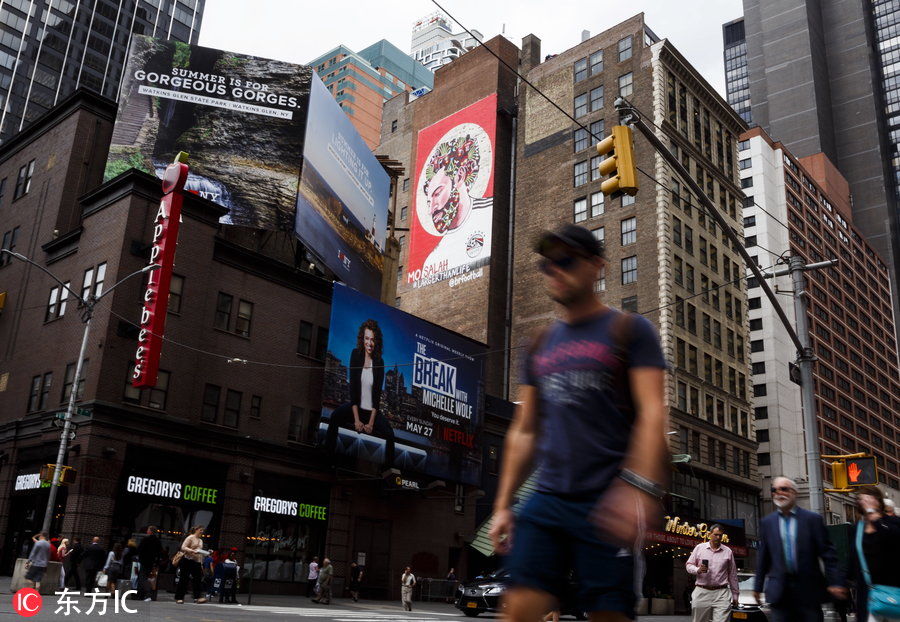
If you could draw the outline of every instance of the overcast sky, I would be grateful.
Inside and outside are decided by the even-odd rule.
[[[724,94],[721,25],[742,15],[742,0],[640,0],[615,2],[605,0],[439,0],[446,9],[467,28],[479,30],[488,39],[502,32],[518,46],[523,36],[532,32],[542,40],[542,55],[562,52],[579,42],[582,29],[596,34],[638,12],[644,11],[646,23],[660,38],[668,38],[720,92]],[[304,64],[342,43],[356,51],[384,38],[409,53],[412,22],[437,9],[431,1],[423,0],[207,0],[200,37],[200,44],[210,47]]]

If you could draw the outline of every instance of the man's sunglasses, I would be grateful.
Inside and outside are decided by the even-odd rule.
[[[793,488],[787,486],[783,486],[781,487],[772,487],[771,490],[772,493],[781,492],[790,492],[794,490]]]
[[[552,258],[544,257],[538,262],[539,269],[545,274],[551,274],[553,268],[557,268],[564,271],[568,271],[572,269],[578,260],[583,257],[579,255],[560,255],[562,256]]]

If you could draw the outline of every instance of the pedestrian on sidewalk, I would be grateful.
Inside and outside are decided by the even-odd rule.
[[[349,570],[349,591],[353,602],[358,602],[361,581],[364,573],[364,569],[355,562],[351,562]]]
[[[331,593],[334,568],[328,558],[323,558],[322,566],[318,573],[317,588],[318,596],[312,601],[320,604],[330,604],[332,595]]]
[[[73,583],[76,592],[80,592],[82,587],[81,570],[81,565],[84,553],[84,548],[79,537],[73,537],[72,542],[71,553],[68,557],[69,561],[69,567],[67,571],[67,582]]]
[[[759,603],[764,585],[766,601],[771,608],[771,622],[820,622],[824,619],[821,604],[831,599],[847,599],[847,591],[834,546],[830,540],[822,516],[796,506],[797,487],[794,481],[785,477],[775,477],[771,486],[772,499],[777,511],[763,518],[760,527],[760,542],[754,586],[754,595]],[[820,563],[824,566],[825,574],[821,570]]]
[[[850,529],[851,566],[857,587],[856,620],[861,621],[880,622],[894,618],[888,618],[872,614],[869,610],[869,594],[871,586],[889,586],[900,590],[900,570],[897,566],[897,560],[900,555],[900,519],[885,512],[885,502],[882,491],[876,486],[866,485],[857,488],[857,508],[859,519]]]
[[[84,569],[85,577],[85,592],[89,592],[96,591],[96,583],[97,575],[102,569],[105,563],[107,556],[107,552],[104,547],[100,544],[100,538],[95,536],[84,552],[82,565]]]
[[[738,585],[736,562],[732,550],[722,543],[724,528],[720,525],[713,525],[709,532],[709,541],[696,545],[686,563],[686,569],[688,573],[696,576],[696,586],[691,598],[693,622],[728,622],[731,607],[737,607],[740,591]]]
[[[124,576],[124,563],[125,565],[123,545],[117,541],[108,555],[103,568],[103,572],[107,575],[107,589],[110,594],[114,594],[117,582]]]
[[[308,572],[307,591],[306,596],[309,598],[316,596],[315,591],[317,586],[319,573],[319,568],[318,557],[313,557],[313,558],[309,565]]]
[[[65,588],[66,578],[66,566],[72,551],[70,547],[68,538],[63,538],[57,550],[57,561],[61,562],[60,573],[60,589]]]
[[[191,528],[191,532],[182,543],[180,550],[184,555],[178,564],[179,574],[175,595],[176,603],[183,604],[189,582],[192,582],[194,602],[200,604],[207,602],[206,598],[202,596],[202,561],[207,552],[203,548],[203,542],[201,538],[205,527],[200,524]]]
[[[549,297],[560,306],[561,318],[534,336],[523,361],[518,410],[506,436],[502,474],[494,506],[491,536],[495,551],[507,557],[511,579],[505,602],[510,622],[532,622],[559,606],[567,587],[562,569],[577,568],[576,610],[590,613],[594,620],[633,620],[636,601],[634,580],[635,556],[641,553],[643,535],[663,513],[660,500],[665,492],[668,459],[666,437],[667,417],[664,396],[666,362],[655,327],[642,315],[620,312],[604,304],[594,291],[605,266],[602,243],[583,227],[568,224],[555,233],[545,232],[538,242],[539,267]],[[539,465],[537,490],[515,516],[511,508],[517,490],[531,472],[534,461]]]
[[[41,586],[41,582],[46,571],[49,562],[51,558],[51,547],[46,532],[41,532],[32,537],[34,544],[27,560],[27,570],[25,575],[25,579],[32,583],[32,587],[39,591]]]
[[[403,606],[406,611],[412,611],[412,601],[413,589],[416,584],[416,578],[413,574],[410,566],[407,566],[401,578],[401,599]]]
[[[137,595],[139,600],[147,601],[156,600],[156,590],[151,583],[151,579],[157,571],[162,553],[162,546],[157,533],[157,527],[152,525],[147,528],[146,534],[141,540],[137,548],[137,557],[139,565]]]

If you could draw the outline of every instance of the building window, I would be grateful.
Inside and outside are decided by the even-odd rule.
[[[235,325],[235,334],[245,337],[249,337],[251,323],[253,310],[253,303],[244,300],[240,300]]]
[[[750,345],[751,352],[760,352],[764,351],[764,340],[751,340]]]
[[[391,121],[391,133],[395,133],[398,128],[398,119],[397,121],[396,119]]]
[[[635,204],[635,197],[631,195],[623,195],[621,198],[621,206],[626,207]]]
[[[606,290],[606,266],[603,266],[600,270],[598,279],[595,283],[595,292],[602,292]]]
[[[4,233],[2,240],[2,245],[0,248],[11,251],[14,251],[18,234],[19,228],[18,226]],[[8,254],[0,254],[0,267],[7,265],[12,262],[12,256]]]
[[[16,184],[14,192],[13,200],[17,200],[29,192],[31,184],[35,161],[33,158],[29,163],[21,166],[18,172]]]
[[[88,268],[84,273],[81,297],[86,300],[92,295],[96,298],[102,294],[105,280],[105,276],[107,264],[104,262],[94,267]]]
[[[149,389],[148,407],[160,410],[165,410],[171,374],[167,371],[159,370],[158,373],[156,385]]]
[[[632,256],[621,259],[622,283],[623,285],[633,283],[637,281],[637,256]]]
[[[329,334],[329,329],[320,326],[317,328],[316,345],[314,357],[320,360],[324,360],[326,356],[328,346]]]
[[[619,63],[632,57],[632,51],[633,37],[630,35],[618,41],[618,53]]]
[[[625,246],[636,242],[636,216],[621,220],[621,245]]]
[[[60,402],[63,405],[69,401],[75,377],[75,373],[76,363],[73,362],[66,365],[64,376],[63,389]],[[89,359],[84,359],[82,366],[82,372],[78,381],[78,385],[76,391],[76,401],[83,399],[85,384],[85,380]]]
[[[220,398],[221,387],[210,384],[206,384],[204,390],[202,407],[201,412],[201,421],[215,423],[217,419],[218,410]]]
[[[583,129],[579,128],[574,131],[574,148],[575,152],[581,151],[588,148],[590,145],[590,137],[587,131]]]
[[[49,295],[48,302],[45,314],[45,323],[64,316],[66,310],[69,291],[70,282],[66,282],[65,287],[59,286],[52,288]]]
[[[586,198],[580,198],[574,201],[574,222],[578,223],[583,221],[587,219],[587,202]]]
[[[591,112],[599,110],[603,108],[604,104],[604,90],[602,85],[596,88],[595,88],[590,91],[590,110]]]
[[[251,398],[249,415],[251,419],[255,419],[257,420],[261,418],[261,405],[262,397],[254,394]]]
[[[233,296],[220,292],[218,293],[214,323],[214,327],[218,329],[228,331],[230,326],[230,322],[233,303]]]
[[[242,393],[234,390],[227,389],[223,417],[223,425],[230,427],[238,427],[239,419],[242,397]]]
[[[758,453],[758,466],[771,466],[771,458],[770,453],[766,452]]]
[[[754,397],[762,397],[767,395],[767,385],[763,383],[758,384],[754,384],[753,389]]]
[[[604,192],[595,192],[590,195],[590,214],[592,218],[600,216],[605,213],[604,198]]]
[[[295,441],[299,441],[303,440],[304,416],[304,409],[297,406],[291,406],[288,434],[288,440]]]
[[[743,159],[740,159],[738,163],[739,163],[739,170],[745,170],[751,167],[752,166],[752,162],[751,158],[747,158]]]
[[[499,472],[499,466],[500,462],[499,457],[499,447],[491,444],[488,448],[487,463],[488,473],[492,475],[497,475]]]
[[[28,403],[26,412],[34,412],[41,409],[40,401],[41,402],[42,375],[37,375],[32,378]]]
[[[693,229],[689,226],[685,225],[684,230],[684,248],[688,253],[693,254]]]
[[[637,296],[631,296],[622,299],[621,304],[621,309],[623,312],[636,313],[638,312]]]
[[[577,187],[586,184],[588,181],[588,162],[586,161],[575,163],[574,168],[574,186]]]
[[[406,221],[408,214],[408,206],[405,206],[401,208],[400,217],[401,221],[404,222]]]
[[[742,189],[745,189],[753,187],[753,178],[751,177],[746,177],[741,179],[741,181],[740,185]]]
[[[633,94],[633,73],[629,72],[619,77],[618,80],[619,93],[620,97],[627,97]]]
[[[405,178],[402,183],[402,191],[408,191],[410,182],[410,178]]]
[[[170,284],[170,288],[168,300],[168,305],[167,312],[175,314],[179,314],[181,310],[182,300],[184,285],[184,277],[178,275],[172,274]]]
[[[128,372],[126,378],[123,395],[123,401],[129,403],[140,404],[141,398],[141,390],[133,385],[133,374],[135,366],[134,361],[129,361],[127,368]]]
[[[297,353],[305,356],[309,356],[312,350],[312,332],[313,326],[310,322],[302,321],[300,323],[300,329],[297,349]]]
[[[575,62],[574,67],[574,80],[576,83],[582,81],[588,77],[588,58],[581,58]]]
[[[672,227],[673,243],[681,248],[682,245],[682,223],[680,219],[673,217],[673,229]]]
[[[584,93],[579,95],[574,98],[574,113],[576,118],[583,116],[587,114],[589,110],[588,105],[588,94]]]
[[[759,374],[766,374],[766,367],[765,362],[761,361],[752,363],[752,374],[756,375]]]
[[[603,51],[601,50],[590,55],[590,75],[592,76],[597,75],[603,71]]]
[[[599,180],[601,178],[599,168],[602,158],[599,156],[595,156],[590,158],[590,180],[593,181]]]

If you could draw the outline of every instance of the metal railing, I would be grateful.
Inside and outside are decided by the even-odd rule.
[[[455,599],[457,588],[460,582],[453,580],[426,578],[419,578],[414,593],[414,599],[423,602],[451,602]]]

